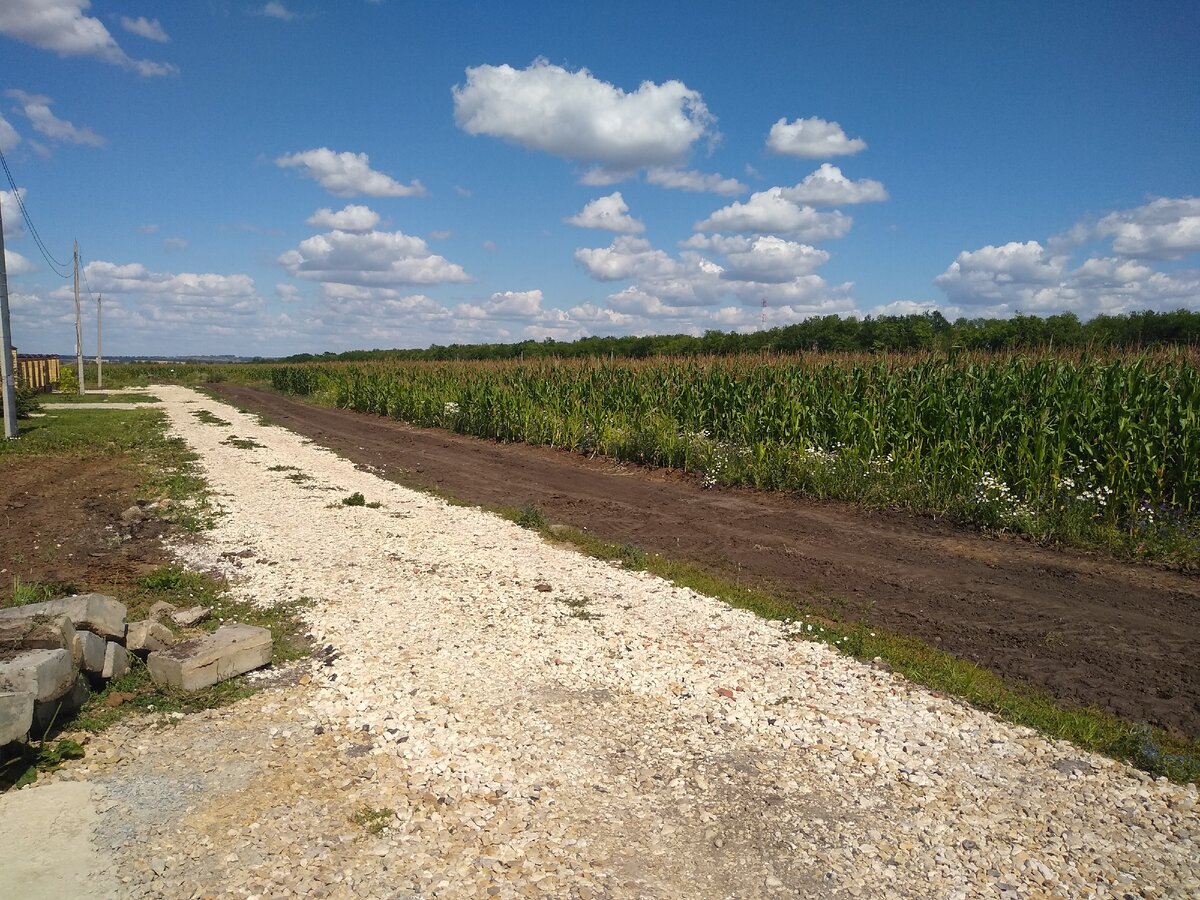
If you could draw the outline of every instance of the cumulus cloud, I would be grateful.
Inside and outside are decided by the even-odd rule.
[[[11,250],[6,247],[4,252],[7,274],[9,277],[22,275],[31,273],[37,270],[35,265],[21,254]]]
[[[819,241],[840,238],[849,232],[853,219],[838,211],[820,212],[811,206],[798,203],[787,195],[791,189],[772,187],[766,191],[754,193],[747,202],[737,201],[715,212],[694,226],[696,231],[771,232],[790,236],[805,241]]]
[[[420,182],[415,180],[406,186],[391,177],[370,168],[368,155],[364,153],[338,152],[323,147],[278,157],[275,162],[280,168],[296,168],[306,177],[313,179],[333,195],[343,197],[361,195],[379,197],[423,196],[427,192]]]
[[[1140,207],[1111,213],[1100,219],[1094,229],[1096,236],[1113,238],[1112,249],[1120,255],[1146,259],[1177,259],[1192,253],[1200,252],[1200,197],[1182,198],[1158,198]]]
[[[372,230],[380,221],[380,215],[365,205],[357,205],[351,204],[336,212],[328,208],[319,209],[305,221],[308,225],[319,228],[325,228],[350,232],[364,232]]]
[[[99,147],[105,145],[105,139],[88,127],[80,128],[68,121],[57,117],[50,108],[54,101],[45,96],[29,94],[21,90],[11,89],[5,92],[7,96],[16,100],[20,111],[30,122],[35,131],[52,140],[62,142]]]
[[[472,319],[485,319],[490,318],[513,319],[533,318],[543,314],[542,306],[543,296],[542,291],[537,289],[526,291],[506,291],[493,293],[487,302],[481,305],[471,304],[460,304],[456,309],[457,315]]]
[[[620,233],[639,233],[645,230],[645,223],[628,215],[629,208],[625,202],[622,194],[618,191],[610,195],[598,198],[586,204],[581,212],[563,220],[567,223],[581,227],[607,230]]]
[[[646,181],[661,187],[692,192],[707,192],[725,196],[734,196],[744,193],[749,188],[735,178],[725,178],[718,174],[707,174],[692,170],[687,170],[665,167],[654,167],[646,171]]]
[[[1048,314],[1068,310],[1087,318],[1100,313],[1116,314],[1138,309],[1200,308],[1200,269],[1158,270],[1148,263],[1158,258],[1175,258],[1191,253],[1186,223],[1191,208],[1186,202],[1165,201],[1105,216],[1098,225],[1084,229],[1093,236],[1111,236],[1117,255],[1090,256],[1074,266],[1062,242],[1044,246],[1038,241],[1013,242],[962,252],[934,282],[957,305],[984,314],[1002,316],[1018,312]],[[1138,255],[1123,255],[1119,247]]]
[[[302,300],[303,296],[299,288],[295,285],[284,282],[275,284],[275,295],[282,301],[286,303],[295,303]]]
[[[603,281],[619,280],[635,277],[641,278],[666,276],[677,271],[677,263],[666,253],[653,247],[650,242],[642,238],[618,237],[607,248],[582,248],[575,251],[575,258],[593,278]]]
[[[335,230],[303,240],[297,248],[281,255],[278,260],[292,276],[314,281],[366,286],[422,285],[470,282],[471,278],[459,265],[431,252],[423,239],[400,232],[386,232],[374,231],[358,234]]]
[[[828,163],[824,163],[797,185],[782,192],[785,197],[793,202],[819,206],[835,206],[884,201],[888,199],[887,191],[881,182],[869,179],[851,180],[846,178],[838,167]]]
[[[176,67],[170,64],[131,58],[118,44],[100,20],[85,13],[91,6],[90,0],[5,0],[0,6],[0,32],[28,44],[55,52],[64,57],[76,56],[91,57],[135,71],[144,76],[161,76],[177,73]]]
[[[867,148],[866,142],[859,138],[849,139],[838,123],[814,117],[789,122],[784,118],[779,119],[770,130],[767,141],[767,148],[771,153],[815,159],[844,155],[853,155]]]
[[[466,83],[453,88],[456,124],[469,134],[494,136],[525,148],[542,151],[586,164],[595,164],[599,173],[631,173],[646,166],[676,166],[687,158],[697,141],[716,138],[715,119],[709,112],[700,93],[675,80],[657,84],[646,81],[631,93],[597,78],[584,68],[573,72],[540,59],[524,69],[502,66],[483,65],[466,69]]]
[[[170,38],[157,19],[151,20],[143,16],[135,19],[127,16],[120,16],[120,22],[123,28],[128,32],[152,41],[163,43],[169,42]]]
[[[16,195],[11,191],[0,190],[0,213],[3,219],[3,236],[6,241],[21,237],[24,233],[23,217],[17,199],[18,195],[23,201],[26,195],[26,188],[18,188]]]
[[[721,278],[728,280],[768,283],[782,283],[813,272],[829,260],[830,254],[826,251],[771,235],[749,238],[740,236],[726,237],[719,234],[713,236],[695,235],[681,245],[692,249],[713,251],[723,255],[726,262]]]
[[[21,140],[21,136],[13,126],[0,113],[0,152],[7,151],[16,146]]]

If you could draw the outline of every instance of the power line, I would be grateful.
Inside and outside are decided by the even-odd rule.
[[[54,273],[64,279],[70,278],[70,274],[63,270],[67,268],[66,264],[56,259],[49,251],[32,221],[2,151],[0,151],[0,161],[23,219],[41,254]]]

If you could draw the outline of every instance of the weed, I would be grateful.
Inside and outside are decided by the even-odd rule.
[[[379,509],[384,505],[379,501],[366,502],[365,507],[373,509]]]
[[[220,417],[219,417],[207,410],[197,410],[192,413],[201,423],[224,427],[229,426],[233,423]]]
[[[280,465],[273,465],[268,467],[268,471],[276,472],[289,471],[298,471],[297,467],[289,465],[278,464]]]
[[[519,526],[532,530],[540,530],[547,529],[550,523],[544,513],[538,506],[530,504],[523,507],[513,515],[512,520]]]
[[[346,506],[366,506],[366,501],[364,495],[359,492],[354,492],[341,500],[341,505]]]
[[[625,544],[619,548],[619,559],[624,568],[632,570],[645,570],[649,564],[649,559],[645,551],[635,545],[629,544]]]
[[[568,616],[584,621],[592,621],[601,618],[601,615],[589,609],[591,602],[590,598],[581,597],[579,598],[561,599],[558,601],[568,607]]]
[[[378,835],[388,828],[396,816],[395,811],[389,808],[374,808],[368,805],[363,805],[352,817],[353,822],[371,834]]]
[[[224,445],[231,446],[241,449],[260,449],[265,446],[251,438],[243,438],[235,435],[231,435],[220,442]]]

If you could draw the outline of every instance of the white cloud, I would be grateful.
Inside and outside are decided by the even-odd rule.
[[[819,241],[843,237],[850,229],[853,219],[838,211],[820,212],[810,206],[800,204],[788,198],[787,193],[790,189],[773,187],[765,191],[756,193],[746,202],[737,201],[711,214],[708,219],[694,225],[695,231],[770,232],[787,235],[806,241]]]
[[[1085,318],[1102,313],[1116,314],[1141,309],[1200,308],[1200,270],[1159,271],[1141,261],[1120,256],[1092,256],[1072,268],[1068,254],[1055,252],[1033,240],[965,251],[934,281],[956,305],[987,315],[1004,316],[1017,312],[1047,314],[1069,310]],[[1178,252],[1182,243],[1175,232],[1159,235],[1143,233],[1139,238],[1151,240],[1150,246],[1136,245],[1139,252],[1146,250]],[[1133,218],[1126,213],[1116,213],[1111,221],[1123,226]],[[1114,246],[1129,234],[1117,229]],[[1137,213],[1141,217],[1150,217],[1152,213]]]
[[[581,212],[563,220],[567,223],[581,227],[607,230],[620,233],[639,233],[645,230],[644,223],[628,215],[629,208],[625,202],[622,194],[618,191],[610,195],[598,198],[586,204]]]
[[[788,122],[785,118],[779,119],[770,130],[767,141],[767,147],[772,153],[815,159],[827,158],[842,155],[853,155],[867,148],[866,142],[859,138],[849,139],[839,124],[815,117]]]
[[[16,146],[21,140],[21,136],[11,124],[0,113],[0,152],[7,151]]]
[[[0,6],[0,33],[40,48],[53,51],[64,57],[77,56],[91,57],[135,71],[144,76],[161,76],[177,73],[176,67],[169,64],[131,58],[120,47],[100,20],[85,14],[91,6],[90,0],[5,0]]]
[[[21,237],[24,233],[23,217],[14,192],[0,190],[0,213],[3,219],[3,236],[6,241]],[[17,193],[22,200],[26,197],[26,188],[18,188]]]
[[[146,224],[137,226],[136,229],[139,233],[146,234],[154,234],[158,233],[161,225],[152,223],[153,224]]]
[[[484,305],[468,304],[460,304],[456,309],[456,314],[465,318],[476,319],[494,318],[507,319],[534,318],[543,314],[542,304],[543,300],[542,290],[506,291],[493,293]],[[546,312],[556,313],[560,311],[555,310]]]
[[[10,277],[28,274],[37,271],[36,266],[26,258],[20,254],[11,250],[6,247],[4,252],[7,275]]]
[[[830,254],[806,244],[789,241],[773,235],[753,237],[725,237],[719,234],[711,236],[697,235],[682,243],[685,248],[710,250],[722,254],[726,261],[722,277],[727,280],[773,283],[781,283],[793,280],[798,276],[811,274],[830,259]]]
[[[466,84],[453,87],[456,123],[472,135],[487,134],[530,149],[539,150],[587,164],[597,164],[601,172],[628,173],[643,167],[677,165],[688,157],[694,144],[703,138],[715,139],[715,121],[698,92],[675,80],[657,84],[645,81],[632,93],[596,78],[587,70],[570,71],[540,59],[524,69],[486,65],[466,69]]]
[[[275,295],[282,301],[286,303],[294,303],[299,302],[304,298],[299,288],[295,285],[282,282],[275,285]]]
[[[21,90],[11,89],[5,92],[8,97],[15,99],[22,114],[31,122],[33,129],[44,136],[56,141],[100,147],[105,144],[105,139],[88,127],[80,128],[68,121],[55,116],[50,107],[54,101],[48,97],[29,94]]]
[[[825,162],[795,187],[783,190],[783,195],[794,202],[818,206],[834,206],[884,201],[888,199],[887,191],[881,182],[869,179],[854,181],[846,178],[838,167]]]
[[[253,280],[250,276],[241,274],[234,275],[182,273],[161,273],[149,271],[141,262],[121,265],[103,261],[95,261],[87,264],[84,270],[93,292],[117,294],[144,294],[169,296],[190,304],[201,304],[214,300],[221,301],[221,305],[235,305],[240,302],[258,300]]]
[[[301,242],[297,248],[281,255],[278,260],[292,276],[320,282],[332,282],[351,285],[388,287],[398,285],[461,283],[473,280],[460,266],[430,252],[424,239],[399,232],[371,232],[356,234],[336,230],[328,233],[311,237]]]
[[[283,3],[278,0],[272,0],[268,2],[258,11],[259,15],[283,21],[294,21],[297,17],[296,13],[291,10]]]
[[[647,170],[646,175],[647,182],[661,187],[692,192],[707,192],[725,196],[736,196],[748,190],[747,186],[736,179],[723,177],[718,174],[707,174],[696,171],[665,167],[654,167]]]
[[[453,237],[455,231],[448,229],[442,229],[440,230],[436,230],[429,232],[429,238],[432,240],[445,240]]]
[[[166,252],[178,251],[186,249],[189,245],[189,240],[179,237],[171,237],[163,240],[163,247]]]
[[[361,195],[380,197],[422,196],[426,194],[425,188],[416,179],[406,186],[389,176],[371,169],[368,155],[364,153],[336,152],[323,147],[280,157],[274,162],[281,168],[298,168],[305,177],[313,179],[335,196],[346,197]]]
[[[135,19],[127,16],[121,16],[120,21],[122,26],[126,31],[152,41],[163,43],[170,43],[170,38],[166,33],[158,19],[150,20],[143,16]]]
[[[1200,197],[1158,198],[1142,206],[1109,214],[1100,219],[1094,230],[1096,236],[1113,238],[1112,249],[1120,255],[1148,259],[1177,259],[1191,253],[1200,252]]]
[[[593,278],[603,281],[620,280],[630,278],[663,277],[676,272],[679,266],[667,253],[654,248],[646,239],[631,237],[616,237],[608,248],[582,248],[575,251],[575,258]]]
[[[352,232],[363,232],[372,230],[379,224],[381,216],[367,206],[351,204],[336,212],[328,208],[320,208],[306,220],[306,224],[314,227],[331,229]]]

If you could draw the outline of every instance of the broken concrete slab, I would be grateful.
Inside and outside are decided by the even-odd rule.
[[[165,617],[168,617],[178,610],[176,606],[166,601],[157,601],[151,607],[148,613],[147,618],[151,620],[158,620]]]
[[[176,643],[176,637],[165,625],[151,619],[128,623],[125,638],[125,646],[127,650],[135,653],[139,652],[146,653],[167,649]]]
[[[261,627],[239,624],[224,625],[211,635],[183,642],[170,649],[151,653],[146,664],[155,683],[188,690],[198,690],[267,664],[271,661],[272,643],[270,631]]]
[[[37,701],[54,700],[66,694],[74,685],[77,673],[70,651],[63,649],[44,649],[24,652],[5,662],[0,662],[0,690],[32,693]]]
[[[91,694],[91,689],[86,677],[81,674],[77,678],[71,690],[57,699],[35,703],[33,708],[32,731],[35,737],[41,737],[56,723],[63,724],[80,710]]]
[[[169,615],[175,624],[181,627],[190,627],[208,618],[211,613],[211,609],[203,606],[195,606],[190,608],[173,612]]]
[[[0,692],[0,746],[15,741],[25,741],[31,729],[35,699],[31,692]]]
[[[110,639],[123,640],[125,629],[126,606],[110,596],[91,593],[0,610],[0,620],[23,618],[33,615],[68,616],[76,629],[86,630]]]
[[[118,678],[127,673],[129,666],[129,654],[125,647],[120,644],[112,641],[107,643],[101,674],[101,678],[108,679]]]
[[[79,631],[74,634],[73,651],[77,663],[84,671],[99,675],[103,672],[107,645],[107,641],[101,636],[85,631]]]
[[[69,616],[28,615],[0,620],[0,654],[9,654],[19,651],[34,649],[71,649],[75,630]],[[15,607],[19,609],[28,607]]]

